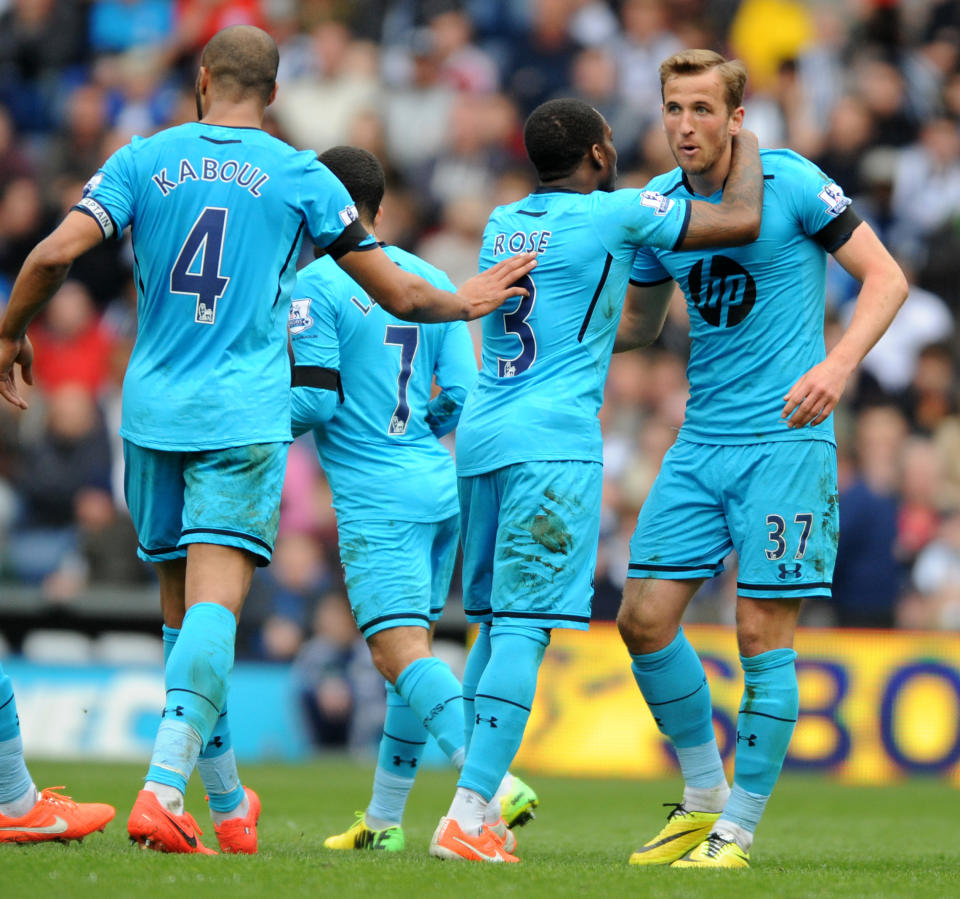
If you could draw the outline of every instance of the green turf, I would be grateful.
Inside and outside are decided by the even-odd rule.
[[[421,771],[406,812],[407,851],[399,855],[324,850],[323,837],[346,828],[367,799],[372,773],[370,766],[326,760],[300,766],[244,766],[244,778],[259,791],[264,804],[258,857],[184,857],[137,851],[126,842],[125,821],[142,776],[142,766],[32,762],[30,771],[41,785],[65,783],[75,799],[115,803],[119,814],[103,834],[94,834],[82,843],[0,847],[0,896],[4,899],[73,899],[77,897],[182,897],[186,899],[249,897],[486,897],[647,896],[658,897],[872,897],[960,897],[960,866],[956,854],[958,795],[942,782],[917,780],[886,788],[847,788],[817,777],[783,777],[761,827],[750,871],[709,872],[630,868],[625,861],[634,847],[658,830],[666,813],[659,803],[678,799],[679,783],[571,780],[528,776],[542,798],[537,820],[517,832],[522,865],[500,866],[445,862],[429,858],[426,848],[433,828],[452,797],[454,776],[444,771]],[[216,846],[199,787],[192,787],[187,804]]]

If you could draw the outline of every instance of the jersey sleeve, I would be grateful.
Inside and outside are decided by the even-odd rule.
[[[651,246],[667,250],[677,249],[685,236],[691,212],[689,202],[683,199],[675,199],[650,189],[624,189],[600,195],[600,233],[604,235],[618,234],[620,243],[632,248]],[[612,252],[614,247],[607,245]]]
[[[458,421],[467,395],[477,379],[478,371],[474,349],[469,330],[465,322],[454,322],[446,327],[435,368],[435,377],[442,391],[428,403],[426,421],[435,435],[441,437],[453,430]]]
[[[651,286],[664,283],[672,278],[669,272],[664,268],[656,254],[648,246],[638,250],[635,255],[630,274],[630,283],[639,286]]]
[[[132,221],[135,207],[135,169],[132,144],[128,144],[116,151],[90,179],[84,187],[81,199],[73,208],[90,216],[99,224],[105,238],[115,237],[119,239],[126,228]]]
[[[335,259],[354,249],[371,249],[376,246],[376,242],[359,223],[357,209],[345,186],[315,157],[307,166],[302,179],[300,193],[300,207],[309,233],[315,245],[325,250]]]
[[[811,162],[795,153],[785,152],[780,158],[777,177],[783,177],[787,182],[803,232],[819,243],[828,252],[834,252],[846,242],[861,220],[851,207],[852,203],[840,186]]]
[[[323,292],[316,279],[299,276],[293,296],[288,327],[294,356],[291,399],[292,429],[295,436],[321,425],[332,417],[343,397],[339,373],[340,355],[336,306]]]

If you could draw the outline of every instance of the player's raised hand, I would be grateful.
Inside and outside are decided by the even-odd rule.
[[[14,365],[19,364],[24,382],[32,386],[33,381],[32,372],[33,349],[29,339],[25,336],[18,340],[9,338],[0,337],[0,395],[14,406],[24,410],[29,406],[17,391],[14,373]]]
[[[497,308],[507,299],[512,296],[526,296],[530,292],[518,282],[537,265],[537,254],[532,252],[515,255],[502,261],[467,280],[457,291],[460,296],[467,299],[469,303],[468,320],[479,318]]]
[[[828,358],[806,372],[790,389],[784,397],[785,405],[781,415],[791,428],[800,428],[809,424],[817,425],[823,422],[834,409],[841,396],[850,372],[844,368],[834,363]]]

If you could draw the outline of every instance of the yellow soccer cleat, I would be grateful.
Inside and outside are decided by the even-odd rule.
[[[533,810],[540,805],[537,794],[524,782],[514,775],[511,788],[506,796],[502,797],[500,801],[502,817],[507,827],[511,829],[524,825],[535,818]]]
[[[357,812],[355,822],[348,830],[343,833],[331,836],[325,839],[324,846],[329,849],[338,850],[377,850],[391,852],[399,852],[403,850],[405,845],[405,839],[402,827],[396,825],[380,830],[374,830],[367,827],[365,821],[363,812]]]
[[[656,836],[642,846],[631,855],[629,861],[630,865],[667,865],[676,861],[695,848],[706,839],[713,825],[720,818],[720,813],[713,813],[697,811],[687,811],[681,803],[664,803],[665,806],[673,806],[665,825]]]
[[[727,839],[716,833],[711,833],[704,841],[680,859],[674,862],[670,867],[685,868],[741,869],[750,868],[749,853],[741,848],[735,841]]]

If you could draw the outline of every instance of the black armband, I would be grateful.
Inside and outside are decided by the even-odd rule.
[[[336,260],[349,252],[357,250],[362,251],[376,248],[377,244],[371,241],[367,246],[360,246],[363,241],[371,239],[364,227],[357,221],[353,221],[347,226],[334,241],[324,248],[325,254]]]
[[[848,206],[843,212],[819,231],[812,235],[812,239],[817,242],[827,253],[834,253],[844,245],[850,238],[854,230],[861,224],[862,220],[852,207]]]
[[[344,395],[340,373],[337,369],[319,366],[303,365],[294,365],[291,374],[291,387],[308,387],[333,391],[337,393],[340,403],[344,402]]]

